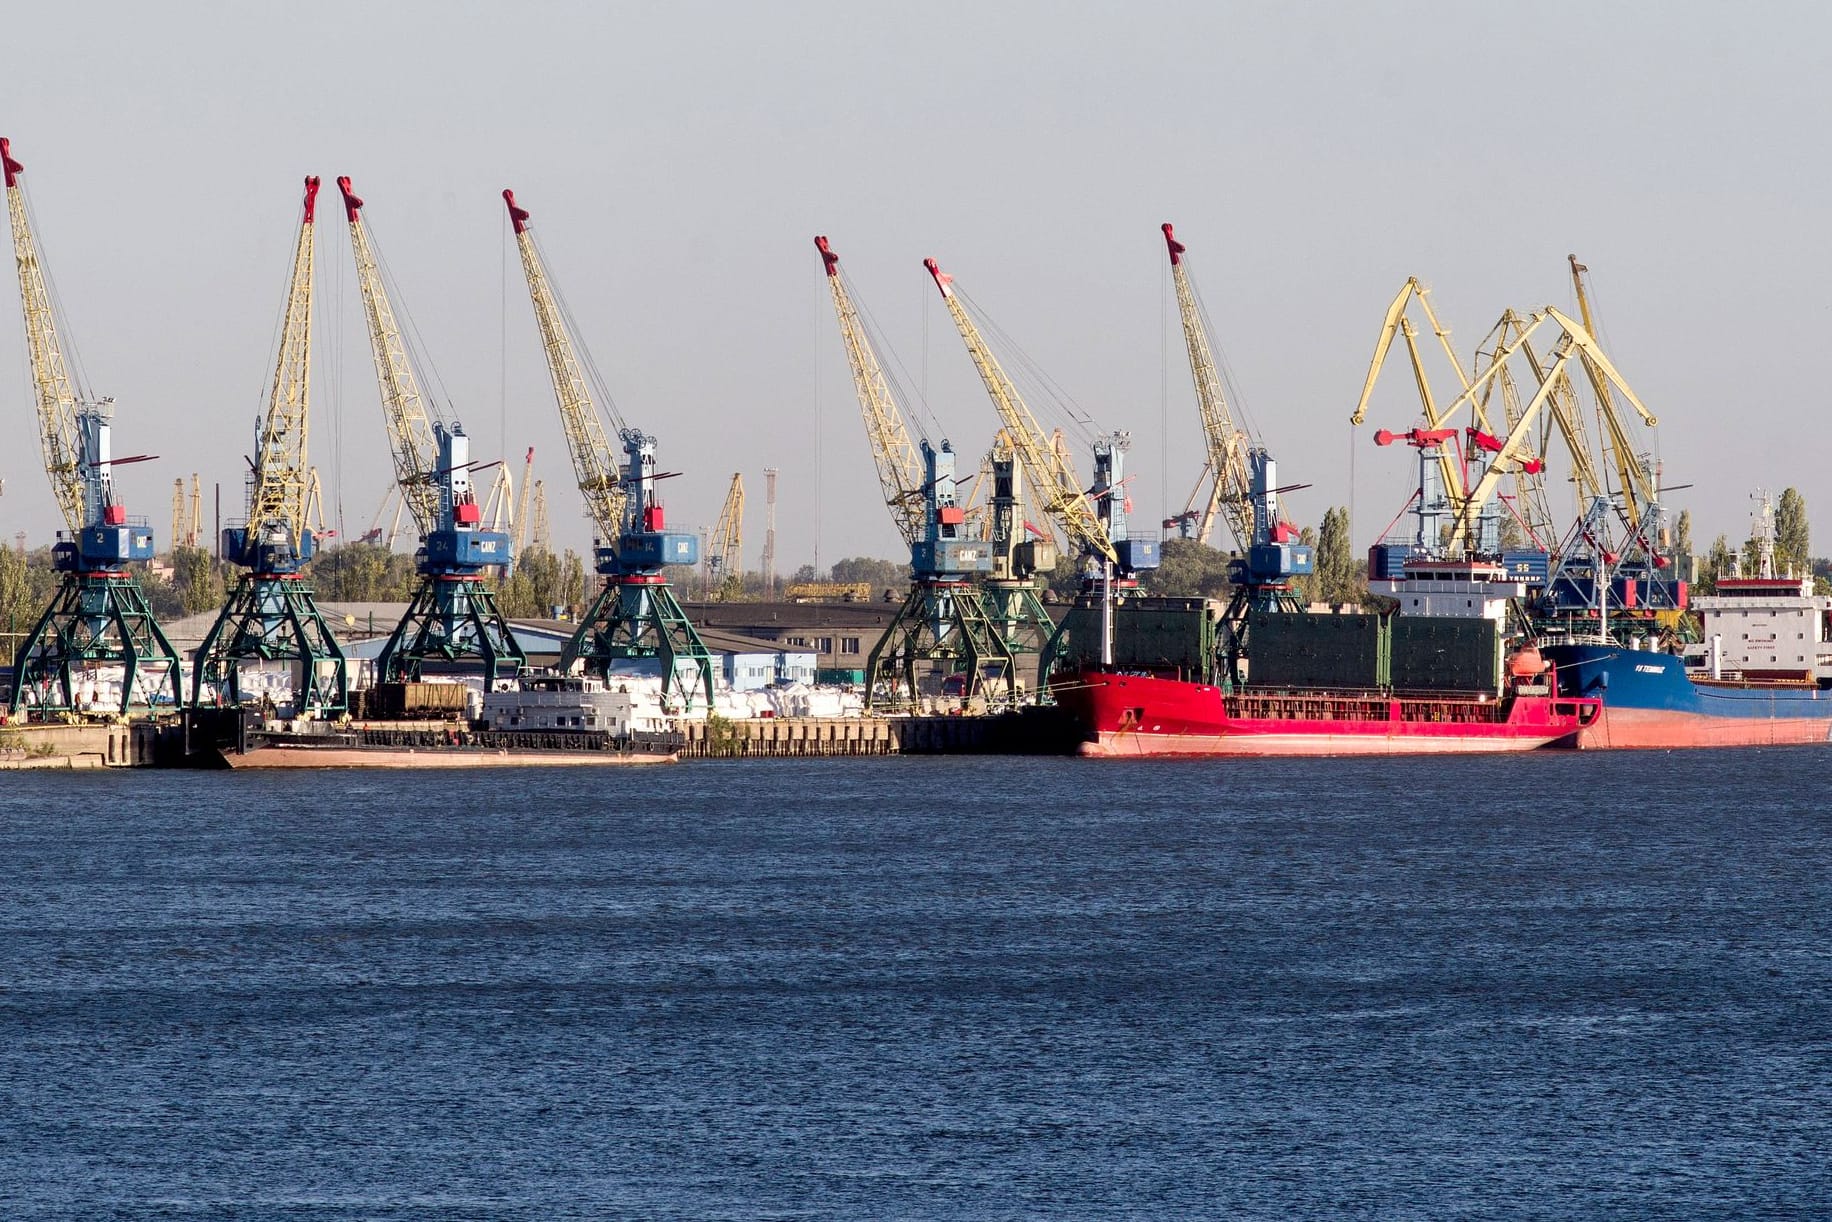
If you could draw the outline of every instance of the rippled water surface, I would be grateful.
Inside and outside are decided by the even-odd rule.
[[[0,775],[0,1216],[216,1218],[1170,1218],[1329,1215],[1794,1216],[1832,1211],[1832,806],[1823,795],[1830,754],[1811,749],[1450,761],[1138,764],[991,758],[719,763],[596,772]]]

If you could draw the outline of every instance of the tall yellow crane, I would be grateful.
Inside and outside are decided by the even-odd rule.
[[[113,711],[125,716],[136,703],[181,702],[179,659],[152,612],[128,563],[153,559],[154,535],[143,519],[130,520],[114,489],[113,466],[153,457],[113,458],[111,447],[113,400],[81,392],[66,362],[49,277],[40,258],[23,182],[23,165],[12,156],[10,141],[0,138],[0,156],[15,254],[40,441],[47,474],[67,527],[53,547],[53,562],[61,576],[58,590],[17,649],[11,713],[30,705],[34,716],[102,709],[102,702],[79,691],[78,680],[120,667],[121,699]]]
[[[1614,400],[1611,375],[1595,355],[1586,350],[1580,358],[1592,390],[1602,431],[1605,455],[1614,467],[1622,497],[1622,509],[1632,530],[1640,530],[1642,516],[1658,504],[1659,491],[1653,469],[1641,457]],[[1572,254],[1567,257],[1584,329],[1593,339],[1597,333],[1584,278],[1589,269]],[[1625,394],[1646,425],[1653,427],[1658,421],[1637,399]]]
[[[407,611],[377,656],[376,672],[384,682],[418,680],[425,662],[477,661],[488,684],[517,676],[526,665],[526,654],[503,615],[484,573],[489,567],[511,565],[514,554],[508,534],[485,527],[473,487],[468,437],[458,421],[433,420],[361,214],[365,202],[355,194],[349,176],[337,178],[346,214],[397,485],[422,539],[415,558],[419,581]]]
[[[923,694],[923,684],[932,682],[935,695],[957,676],[964,694],[984,694],[1002,703],[1017,695],[1016,662],[1008,639],[992,625],[972,577],[991,571],[993,547],[972,528],[958,494],[954,449],[945,437],[938,445],[925,435],[913,446],[906,416],[896,401],[855,304],[839,258],[824,235],[813,239],[820,254],[887,507],[908,549],[911,573],[909,591],[898,612],[866,656],[867,707],[908,705]]]
[[[1205,314],[1186,265],[1187,247],[1176,237],[1172,223],[1160,225],[1166,244],[1206,446],[1208,469],[1214,482],[1197,533],[1198,541],[1207,542],[1217,515],[1226,521],[1241,558],[1229,570],[1235,593],[1228,619],[1238,632],[1248,610],[1297,609],[1291,590],[1292,578],[1311,573],[1314,561],[1308,546],[1298,543],[1299,531],[1281,515],[1275,464],[1268,450],[1257,443],[1235,419],[1226,401]]]
[[[560,657],[564,668],[580,661],[600,676],[630,663],[659,667],[665,704],[678,700],[685,709],[701,696],[709,709],[714,701],[714,666],[709,652],[674,595],[664,572],[667,565],[697,563],[698,539],[694,534],[666,531],[663,505],[656,499],[656,438],[621,422],[608,395],[603,396],[622,444],[623,462],[611,447],[569,324],[529,224],[529,214],[506,188],[502,193],[516,241],[578,485],[595,532],[594,565],[606,582]]]
[[[1003,425],[1007,437],[1045,513],[1061,527],[1069,543],[1113,565],[1119,561],[1119,554],[1073,471],[1057,451],[988,346],[952,286],[953,277],[941,271],[933,258],[924,261],[964,342]]]
[[[1184,262],[1188,248],[1176,238],[1173,225],[1167,222],[1160,226],[1168,249],[1172,277],[1207,450],[1207,467],[1212,479],[1210,493],[1194,537],[1208,544],[1217,515],[1227,520],[1239,548],[1244,552],[1253,544],[1252,481],[1247,457],[1253,445],[1245,430],[1236,423],[1226,399],[1201,305]]]
[[[925,472],[904,416],[893,397],[890,386],[851,295],[846,278],[825,236],[814,239],[827,271],[827,281],[885,503],[905,544],[914,545],[925,533]]]
[[[1381,445],[1408,439],[1434,461],[1441,487],[1435,490],[1421,487],[1419,495],[1420,543],[1434,548],[1441,542],[1425,523],[1443,520],[1442,546],[1454,556],[1476,549],[1486,507],[1502,479],[1513,477],[1525,466],[1537,473],[1544,460],[1533,452],[1533,432],[1541,410],[1556,399],[1568,377],[1567,366],[1575,358],[1594,363],[1599,376],[1651,417],[1584,327],[1550,305],[1517,321],[1486,355],[1488,364],[1470,377],[1459,364],[1418,280],[1411,278],[1389,308],[1364,387],[1350,423],[1362,424],[1377,380],[1396,334],[1404,338],[1426,428],[1398,434],[1383,429],[1374,440]],[[1462,390],[1447,403],[1441,403],[1426,373],[1414,328],[1403,312],[1411,300],[1419,301],[1458,375]],[[1510,410],[1500,429],[1493,428],[1486,410],[1491,393],[1515,358],[1521,358],[1529,372],[1534,394],[1517,412]],[[1467,407],[1473,423],[1466,430],[1486,461],[1473,486],[1447,443],[1455,434],[1455,417]],[[1533,337],[1545,327],[1557,336],[1547,359],[1527,358]]]
[[[718,601],[730,601],[738,597],[742,589],[742,525],[745,497],[741,473],[734,472],[707,551],[707,581],[710,595]]]
[[[174,551],[183,546],[187,546],[184,527],[187,504],[186,493],[183,477],[175,479],[172,506],[172,523],[171,544]]]
[[[1084,575],[1082,603],[1097,597],[1099,618],[1099,664],[1107,666],[1113,662],[1114,591],[1136,587],[1136,572],[1158,565],[1157,541],[1127,538],[1125,513],[1130,509],[1121,469],[1130,440],[1124,432],[1097,439],[1094,445],[1094,475],[1092,487],[1084,491],[1063,449],[1053,445],[980,334],[979,329],[953,287],[953,281],[932,258],[924,260],[1000,418],[1014,459],[1013,473],[1021,471],[1046,518],[1061,529],[1067,545],[1080,551],[1084,565],[1098,566],[1098,577]],[[1072,616],[1057,626],[1039,653],[1038,685],[1044,688],[1064,646]],[[1023,490],[1014,479],[1010,491],[1013,498],[1022,498]]]
[[[224,530],[224,558],[242,570],[218,617],[198,648],[192,674],[192,703],[237,706],[244,702],[244,668],[258,669],[277,663],[288,668],[295,714],[339,715],[348,705],[347,659],[315,602],[314,586],[300,571],[317,549],[309,522],[317,486],[308,450],[312,315],[315,260],[315,204],[321,180],[312,175],[304,180],[304,195],[277,356],[266,408],[258,425],[256,455],[249,463],[245,520]]]

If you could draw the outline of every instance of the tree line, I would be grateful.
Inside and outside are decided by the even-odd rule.
[[[418,584],[413,558],[378,544],[353,542],[322,550],[306,568],[321,602],[407,602]],[[593,589],[584,560],[572,550],[525,549],[509,579],[497,583],[499,606],[513,619],[577,616]],[[1353,549],[1347,508],[1331,507],[1316,528],[1304,527],[1299,538],[1314,549],[1314,573],[1294,580],[1294,594],[1303,603],[1355,604],[1369,601],[1366,560]],[[140,577],[154,614],[168,620],[219,609],[238,574],[234,566],[218,563],[206,548],[178,547],[170,556],[170,576],[161,568],[146,567]],[[0,547],[0,664],[10,664],[19,637],[29,630],[59,584],[48,546],[27,552]],[[1227,598],[1229,554],[1195,540],[1173,538],[1162,543],[1160,567],[1141,576],[1141,590],[1154,596]],[[1778,573],[1814,574],[1819,593],[1832,593],[1832,561],[1811,558],[1806,497],[1791,486],[1782,492],[1775,507],[1775,562]],[[823,571],[807,564],[775,582],[778,594],[788,584],[819,581],[869,584],[876,600],[887,590],[900,599],[911,577],[908,563],[862,556],[842,559]],[[1759,544],[1753,535],[1735,549],[1721,533],[1697,559],[1695,592],[1709,595],[1720,578],[1736,574],[1739,551],[1749,572]],[[675,582],[688,599],[720,596],[750,601],[765,598],[769,586],[763,574],[750,571],[722,588],[698,570],[675,573]],[[1072,558],[1063,558],[1047,579],[1048,596],[1065,602],[1080,592],[1081,568]],[[1683,557],[1694,556],[1690,510],[1678,516],[1671,545]]]

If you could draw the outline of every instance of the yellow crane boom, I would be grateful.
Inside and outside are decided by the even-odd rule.
[[[535,448],[531,446],[526,451],[523,475],[513,519],[512,545],[515,554],[520,555],[529,538],[530,528],[530,518],[533,502],[534,482],[532,474]]]
[[[1070,542],[1115,564],[1119,555],[1100,520],[1090,504],[1073,471],[1046,438],[1038,422],[979,334],[979,330],[952,288],[952,277],[942,272],[933,258],[924,261],[951,315],[999,415],[1016,456],[1029,477],[1044,512],[1061,526]]]
[[[577,480],[597,536],[606,547],[614,545],[622,532],[627,497],[620,483],[620,462],[608,438],[546,271],[528,224],[529,212],[515,203],[513,191],[506,188],[502,194],[507,205]]]
[[[290,528],[294,547],[304,539],[313,482],[308,459],[309,389],[314,258],[314,212],[321,179],[313,175],[305,178],[302,212],[276,364],[267,411],[262,423],[246,520],[251,531],[277,522]]]
[[[1581,361],[1596,398],[1597,411],[1603,429],[1605,449],[1615,468],[1623,498],[1623,510],[1632,530],[1639,530],[1641,516],[1647,507],[1658,501],[1658,490],[1651,472],[1641,463],[1611,393],[1613,370],[1609,370],[1599,348],[1594,355],[1588,350],[1582,354]],[[1594,340],[1595,326],[1584,278],[1589,268],[1578,262],[1574,253],[1568,260],[1584,329]],[[1646,424],[1654,427],[1658,420],[1637,400],[1628,396]]]
[[[1171,222],[1160,225],[1168,248],[1172,274],[1207,450],[1209,471],[1213,474],[1213,485],[1197,531],[1197,540],[1208,543],[1217,513],[1226,520],[1239,548],[1244,552],[1253,545],[1252,482],[1247,457],[1251,440],[1235,420],[1226,399],[1201,307],[1183,261],[1188,248],[1176,238]]]
[[[820,251],[885,501],[905,542],[913,545],[923,538],[926,529],[923,467],[903,416],[899,409],[853,301],[835,254],[825,236],[817,236],[814,243]]]
[[[364,201],[353,193],[350,176],[336,179],[344,203],[376,370],[381,387],[385,422],[397,482],[406,505],[421,533],[430,533],[439,525],[440,493],[436,477],[439,465],[439,444],[428,415],[421,390],[360,215]]]
[[[20,176],[25,167],[11,156],[10,141],[0,137],[0,152],[24,315],[25,330],[39,425],[39,437],[54,496],[72,534],[81,530],[85,523],[85,490],[82,467],[83,443],[77,417],[80,404],[58,338],[52,299],[38,254]]]

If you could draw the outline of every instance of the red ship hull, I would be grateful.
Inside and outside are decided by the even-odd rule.
[[[1600,715],[1600,701],[1520,693],[1501,699],[1459,695],[1408,697],[1367,694],[1224,692],[1216,686],[1167,679],[1084,670],[1051,685],[1057,704],[1077,720],[1084,732],[1082,755],[1132,757],[1205,756],[1326,756],[1504,752],[1575,746],[1580,733]]]

